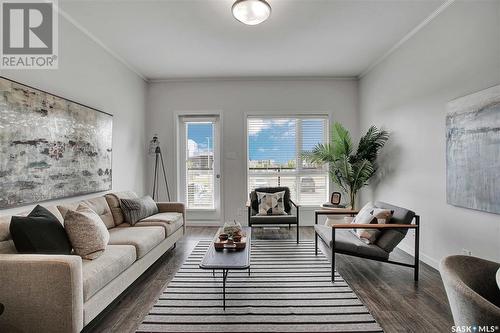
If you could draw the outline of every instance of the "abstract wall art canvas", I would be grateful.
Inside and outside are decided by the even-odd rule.
[[[112,116],[92,108],[0,77],[0,209],[8,208],[48,200],[107,190],[111,189],[112,183]]]
[[[448,102],[446,122],[447,156],[447,200],[449,204],[467,208],[500,214],[500,85]]]

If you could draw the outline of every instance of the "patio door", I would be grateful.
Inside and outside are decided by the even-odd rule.
[[[179,130],[180,138],[179,142],[180,162],[179,196],[182,201],[186,203],[187,217],[190,220],[220,220],[221,216],[221,184],[220,161],[220,125],[219,116],[181,116],[179,119]]]

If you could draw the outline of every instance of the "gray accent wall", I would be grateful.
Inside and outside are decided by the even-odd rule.
[[[500,84],[500,1],[456,1],[360,80],[360,118],[362,131],[372,124],[392,130],[392,137],[381,159],[381,169],[379,175],[370,188],[362,193],[362,201],[373,199],[381,200],[409,208],[421,215],[422,230],[421,235],[421,256],[424,261],[436,267],[440,259],[449,254],[462,254],[464,249],[479,257],[500,261],[500,215],[452,206],[446,203],[446,106],[449,101]],[[413,237],[407,237],[400,247],[412,253]]]
[[[222,188],[223,204],[222,219],[231,221],[240,215],[246,224],[246,212],[245,203],[248,197],[246,179],[246,135],[245,131],[247,115],[286,115],[329,114],[330,122],[339,121],[352,131],[354,138],[358,132],[357,91],[358,83],[356,79],[274,79],[264,79],[194,80],[154,82],[150,84],[148,91],[147,122],[149,135],[159,134],[162,150],[164,154],[171,193],[177,194],[176,181],[177,177],[176,114],[193,113],[220,113],[222,117]],[[301,225],[314,225],[313,208],[301,207]],[[153,158],[150,158],[148,183],[151,187],[153,176]],[[218,225],[221,221],[196,221],[195,223]],[[164,198],[163,189],[160,197]]]

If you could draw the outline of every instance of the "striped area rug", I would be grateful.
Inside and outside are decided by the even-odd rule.
[[[330,262],[321,252],[314,256],[314,241],[302,241],[297,245],[295,241],[273,240],[252,240],[251,269],[251,276],[245,271],[230,271],[227,279],[226,310],[222,309],[222,284],[220,271],[213,277],[211,271],[202,270],[198,266],[210,244],[208,240],[199,242],[189,257],[166,288],[140,326],[137,332],[382,332],[382,329],[341,276],[336,273],[334,285],[330,280]]]

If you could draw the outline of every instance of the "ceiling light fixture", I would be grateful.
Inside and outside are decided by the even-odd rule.
[[[261,23],[268,19],[271,13],[271,7],[267,1],[263,0],[237,0],[232,7],[232,12],[234,17],[239,21],[247,25],[256,25]]]

